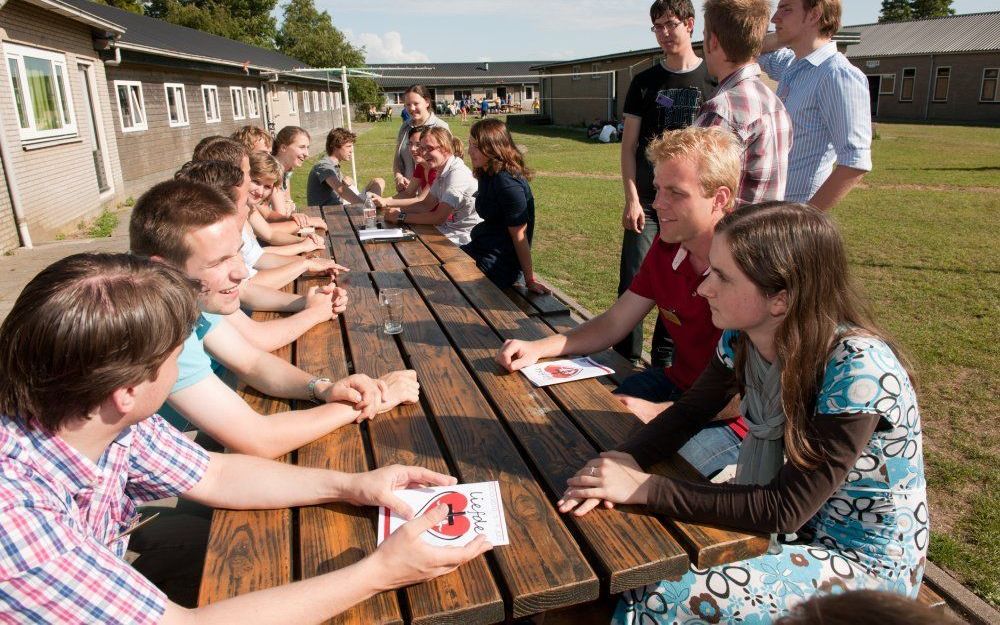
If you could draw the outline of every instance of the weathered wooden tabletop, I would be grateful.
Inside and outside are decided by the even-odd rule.
[[[356,472],[393,463],[416,464],[454,475],[462,482],[499,480],[511,542],[431,582],[375,596],[330,621],[340,623],[494,623],[585,602],[682,573],[691,563],[701,567],[737,561],[763,553],[768,545],[764,537],[660,518],[630,507],[600,508],[581,518],[559,514],[554,506],[569,477],[589,459],[625,440],[641,424],[614,398],[605,382],[593,379],[538,389],[521,375],[504,372],[492,359],[506,338],[536,339],[576,324],[563,303],[551,296],[502,292],[479,271],[469,257],[431,226],[414,226],[418,240],[398,243],[359,243],[355,232],[361,215],[337,206],[322,208],[333,258],[353,270],[341,282],[350,294],[350,306],[338,321],[320,325],[277,354],[311,373],[336,379],[357,371],[376,377],[400,368],[415,368],[421,385],[421,403],[397,408],[362,425],[345,427],[288,455],[282,460],[306,466]],[[200,597],[201,605],[323,573],[357,561],[375,549],[375,510],[337,504],[270,511],[218,511],[214,514]],[[404,303],[403,332],[395,337],[384,335],[376,292],[389,286],[401,289]],[[266,397],[248,388],[239,389],[245,398],[262,413],[287,409],[290,402]],[[665,462],[657,471],[691,477],[691,468]],[[606,351],[599,357],[619,371],[627,362]],[[298,280],[297,289],[306,289],[314,282],[307,278]]]

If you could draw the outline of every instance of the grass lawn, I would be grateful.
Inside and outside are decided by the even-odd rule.
[[[847,240],[854,277],[873,303],[878,318],[909,352],[915,363],[923,423],[932,528],[930,558],[995,606],[1000,607],[1000,427],[996,422],[1000,392],[1000,258],[994,251],[1000,229],[1000,128],[880,124],[874,147],[875,170],[833,213]],[[514,136],[526,149],[527,162],[537,173],[532,185],[536,200],[537,220],[533,253],[537,272],[596,313],[614,301],[620,248],[622,194],[619,179],[619,144],[588,143],[579,131],[535,127]],[[391,181],[391,160],[398,124],[383,122],[362,133],[357,144],[358,168],[362,182],[376,175]],[[305,206],[303,179],[312,161],[295,178],[296,202]],[[464,142],[472,122],[448,121]]]

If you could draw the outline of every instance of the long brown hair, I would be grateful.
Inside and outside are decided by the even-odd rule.
[[[738,267],[765,295],[772,296],[784,291],[788,300],[788,309],[775,334],[775,348],[781,365],[782,405],[786,417],[784,434],[785,454],[795,466],[805,469],[814,468],[822,458],[822,453],[809,438],[806,425],[815,408],[815,402],[831,350],[838,339],[849,334],[870,336],[883,340],[891,347],[905,367],[906,361],[887,334],[877,325],[849,280],[846,254],[841,236],[832,221],[818,209],[801,203],[767,202],[744,207],[724,217],[715,228],[716,236],[725,236],[730,251]],[[738,378],[742,381],[746,363],[748,338],[742,333],[735,347]]]
[[[470,140],[476,143],[479,151],[487,158],[487,164],[481,168],[474,168],[474,175],[478,178],[484,175],[495,175],[503,171],[513,176],[529,180],[532,174],[525,165],[522,154],[515,144],[509,130],[503,121],[493,118],[488,118],[474,123],[470,130]]]
[[[277,134],[274,138],[271,150],[272,155],[277,156],[281,148],[292,144],[301,133],[311,138],[309,133],[303,128],[296,126],[284,126]]]

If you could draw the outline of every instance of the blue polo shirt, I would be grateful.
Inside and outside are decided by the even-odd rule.
[[[194,329],[184,343],[178,361],[178,378],[170,393],[171,395],[183,389],[202,381],[210,375],[216,375],[223,367],[208,355],[204,347],[205,337],[222,321],[222,316],[217,314],[202,312],[196,322]],[[165,419],[179,430],[184,431],[190,428],[190,423],[170,405],[168,400],[157,412]]]

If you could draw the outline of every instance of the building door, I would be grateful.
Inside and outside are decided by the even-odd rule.
[[[881,75],[868,75],[869,90],[871,111],[871,115],[873,119],[877,117],[878,106],[879,102],[879,95],[881,83]]]
[[[107,161],[107,150],[103,138],[103,132],[98,120],[102,119],[99,102],[95,95],[96,90],[93,85],[92,74],[92,66],[85,64],[78,64],[78,70],[82,91],[86,99],[87,112],[82,130],[86,141],[91,149],[99,191],[103,193],[111,189],[108,173],[110,165]]]
[[[271,85],[267,83],[262,83],[261,88],[262,94],[262,105],[263,109],[262,114],[262,118],[264,123],[264,127],[274,135],[274,120],[272,106],[273,89]]]

